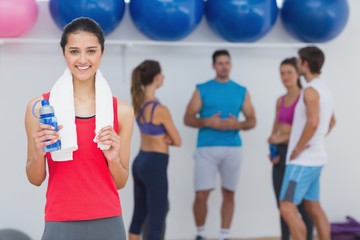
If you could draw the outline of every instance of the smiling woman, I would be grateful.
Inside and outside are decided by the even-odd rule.
[[[67,64],[67,68],[64,73],[56,82],[50,92],[41,95],[31,100],[28,105],[25,120],[28,143],[28,156],[26,168],[27,176],[31,183],[38,186],[44,182],[46,175],[46,165],[48,165],[49,175],[45,213],[45,228],[42,240],[50,240],[66,239],[70,240],[83,239],[94,240],[98,239],[121,240],[126,239],[119,196],[117,190],[124,187],[128,178],[128,172],[131,136],[133,128],[134,116],[132,108],[125,103],[113,97],[109,85],[99,70],[104,48],[104,35],[102,30],[96,22],[88,18],[78,18],[69,23],[64,29],[60,44]],[[60,135],[50,125],[40,124],[32,114],[32,108],[35,102],[43,99],[49,99],[56,111],[59,122]],[[62,143],[62,150],[46,153],[44,147],[60,139]],[[38,106],[35,111],[39,110]]]

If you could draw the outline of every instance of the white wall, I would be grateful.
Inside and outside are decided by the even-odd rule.
[[[27,233],[34,239],[40,239],[43,228],[43,210],[45,202],[46,182],[40,187],[35,187],[28,183],[25,174],[26,150],[26,137],[24,127],[24,114],[27,102],[33,97],[49,90],[53,83],[66,67],[57,42],[61,33],[50,18],[46,4],[41,2],[39,19],[33,29],[26,35],[25,39],[49,39],[56,42],[40,43],[14,43],[6,42],[0,46],[0,92],[1,126],[0,153],[1,157],[0,176],[0,229],[8,227],[19,229]],[[130,103],[130,71],[145,58],[158,59],[161,63],[166,77],[164,87],[157,92],[160,100],[168,106],[179,129],[184,143],[180,149],[172,148],[169,169],[170,199],[171,209],[167,219],[167,239],[193,239],[195,229],[192,215],[193,187],[193,155],[196,138],[196,130],[183,126],[182,119],[186,105],[194,90],[195,84],[212,78],[214,74],[211,68],[211,55],[215,49],[229,45],[211,32],[204,19],[199,28],[182,42],[200,43],[203,41],[215,44],[207,47],[133,46],[107,45],[103,62],[101,67],[113,90],[114,95]],[[232,236],[244,238],[279,235],[279,221],[271,183],[271,166],[266,156],[268,151],[266,141],[269,134],[274,116],[275,100],[284,90],[279,80],[278,65],[283,58],[295,55],[299,43],[286,34],[279,20],[275,28],[264,38],[255,44],[249,44],[244,47],[227,47],[231,51],[233,63],[232,78],[248,87],[255,107],[258,121],[257,127],[253,130],[242,134],[244,141],[244,159],[236,199],[236,210],[232,227]],[[323,71],[323,76],[332,89],[336,99],[337,126],[327,140],[329,162],[323,172],[321,197],[322,203],[331,221],[339,221],[344,219],[345,215],[351,215],[360,219],[360,191],[357,191],[360,180],[359,168],[360,114],[358,104],[358,91],[360,84],[358,77],[360,46],[360,0],[350,0],[351,15],[347,26],[342,34],[334,40],[319,46],[326,52],[326,61]],[[219,228],[219,209],[221,200],[218,189],[211,195],[207,225],[209,236],[217,237]],[[111,40],[147,40],[133,26],[127,14],[120,26],[107,38]],[[126,187],[120,191],[125,223],[128,229],[133,207],[132,182],[131,176]],[[134,134],[130,160],[137,154],[139,143],[139,133],[136,127]],[[271,47],[262,47],[259,43],[275,44]]]

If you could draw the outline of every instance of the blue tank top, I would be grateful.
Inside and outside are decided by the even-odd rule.
[[[149,135],[158,135],[165,134],[166,132],[166,130],[163,124],[157,125],[152,123],[153,117],[154,112],[156,107],[159,103],[158,101],[149,101],[145,103],[139,111],[138,115],[136,119],[138,125],[141,132],[141,133]],[[144,115],[144,111],[146,107],[150,105],[151,103],[152,105],[152,107],[150,115],[150,120],[147,122]]]
[[[207,118],[219,112],[221,112],[220,118],[229,118],[230,113],[238,118],[241,111],[246,94],[246,88],[238,84],[231,80],[225,83],[222,83],[215,80],[211,80],[197,85],[200,95],[202,103],[202,108],[200,112],[200,118]],[[197,141],[197,147],[214,146],[241,146],[242,144],[241,138],[238,130],[218,130],[205,127],[199,129]]]

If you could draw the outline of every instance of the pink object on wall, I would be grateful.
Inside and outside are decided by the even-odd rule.
[[[15,38],[20,36],[29,31],[36,21],[38,16],[38,6],[36,0],[0,0],[0,37],[7,38]]]

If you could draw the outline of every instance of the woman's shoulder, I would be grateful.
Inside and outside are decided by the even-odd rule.
[[[278,101],[281,102],[283,102],[285,99],[287,95],[287,93],[284,94],[278,97]]]
[[[38,101],[40,101],[44,99],[43,94],[38,96],[37,96],[29,100],[27,106],[32,108],[34,104]],[[40,103],[39,107],[41,105]]]
[[[34,121],[35,121],[35,115],[38,115],[41,105],[39,102],[44,99],[42,94],[38,96],[33,98],[29,100],[27,105],[26,108],[26,115],[25,113],[26,124],[30,123]],[[32,124],[31,125],[32,127]]]
[[[284,95],[282,95],[277,98],[276,104],[279,108],[281,104],[282,105],[283,102],[286,95],[285,93]]]
[[[115,96],[114,98],[116,99],[117,103],[118,110],[118,114],[122,116],[126,115],[127,116],[134,116],[134,112],[133,107],[126,102],[126,101],[118,99]]]
[[[160,113],[169,112],[169,110],[166,106],[161,103],[158,103],[156,107],[157,112]]]

